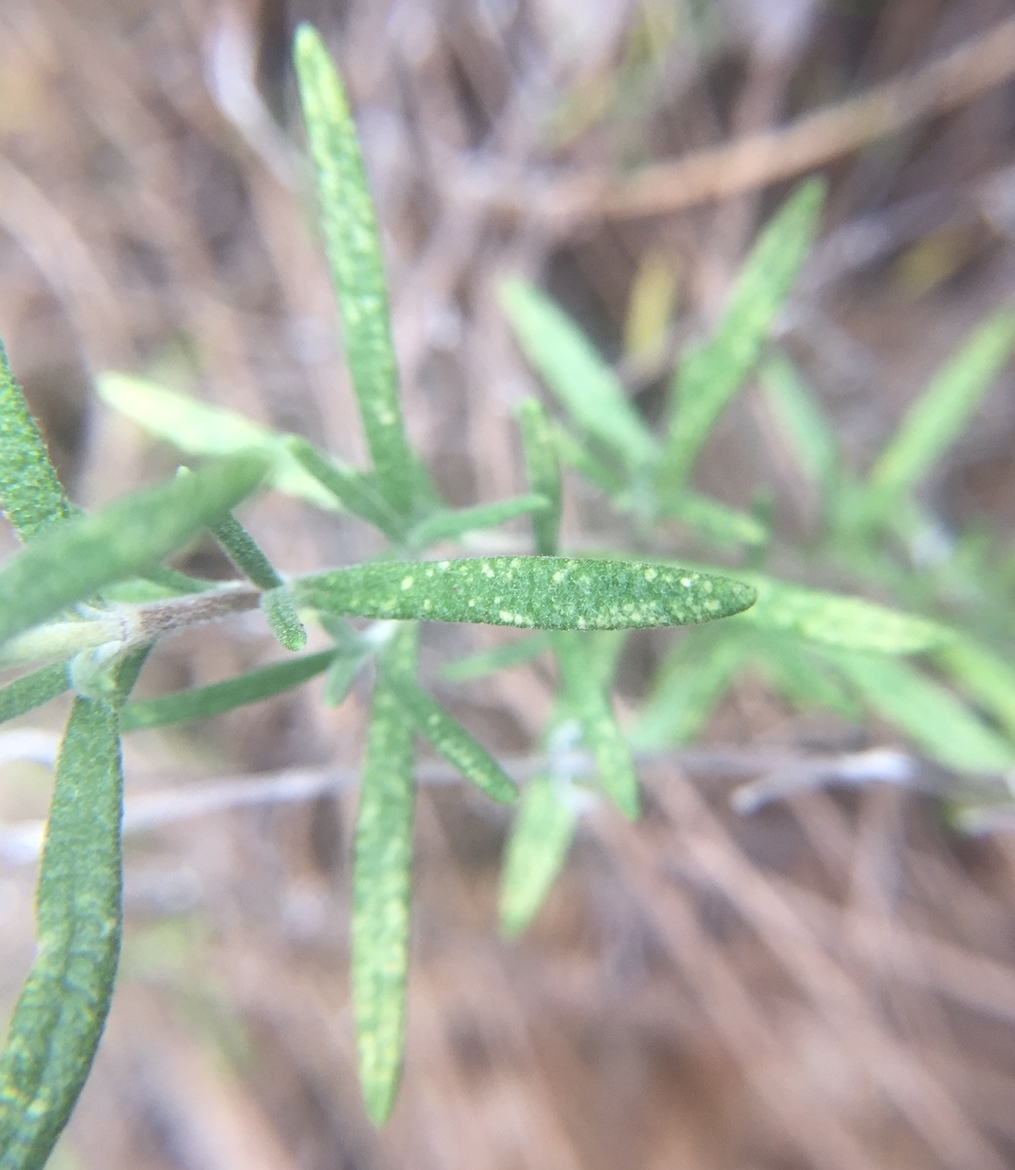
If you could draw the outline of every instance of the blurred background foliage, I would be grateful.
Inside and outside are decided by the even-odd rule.
[[[0,332],[73,498],[89,507],[173,470],[175,453],[95,401],[91,379],[103,368],[131,369],[359,460],[362,450],[315,223],[288,50],[294,24],[311,18],[326,36],[350,89],[383,228],[409,425],[447,499],[464,507],[524,490],[513,406],[535,386],[497,302],[507,275],[534,280],[581,323],[649,418],[659,418],[674,356],[713,325],[756,230],[801,175],[819,167],[831,181],[820,241],[780,327],[780,341],[816,392],[853,467],[867,469],[934,370],[1015,288],[1015,34],[1006,0],[473,0],[220,0],[6,0],[0,11]],[[823,788],[842,752],[898,746],[887,726],[789,707],[760,675],[745,673],[709,719],[697,746],[645,759],[646,817],[633,827],[606,810],[582,822],[569,866],[532,930],[511,945],[496,937],[496,877],[507,819],[459,785],[430,785],[421,804],[407,1077],[392,1123],[379,1135],[365,1123],[355,1082],[347,982],[348,834],[367,692],[329,709],[315,687],[169,735],[146,731],[128,740],[127,934],[120,987],[94,1075],[52,1165],[155,1170],[518,1167],[541,1169],[1003,1167],[1015,1161],[1015,859],[1011,836],[958,837],[931,796],[889,783]],[[938,536],[974,565],[1015,538],[1015,395],[1009,369],[924,489]],[[780,535],[803,548],[820,527],[820,502],[764,392],[753,386],[721,418],[695,482],[735,507],[750,508],[761,486]],[[48,711],[1,739],[0,1004],[10,1006],[31,955],[31,819],[46,809],[47,762],[61,711]],[[501,757],[526,757],[546,717],[555,683],[538,661],[461,687],[438,683],[439,695]],[[361,524],[267,495],[244,518],[275,563],[292,572],[363,559],[378,548]],[[277,655],[255,618],[167,641],[142,681],[147,694],[213,681]],[[568,484],[564,546],[636,548],[638,534],[576,478]],[[619,711],[630,717],[657,668],[657,642],[632,636],[619,667]],[[424,673],[451,657],[508,644],[505,631],[451,627],[424,636]],[[757,779],[792,795],[744,817],[730,811],[730,793]],[[210,542],[189,554],[192,572],[229,574]],[[950,74],[936,66],[961,45],[969,50]]]

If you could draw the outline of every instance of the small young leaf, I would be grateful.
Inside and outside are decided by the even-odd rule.
[[[262,594],[260,606],[268,623],[281,645],[290,651],[297,652],[303,649],[307,642],[307,632],[300,619],[288,587],[283,585]]]
[[[508,843],[501,880],[499,910],[501,929],[508,936],[518,935],[528,926],[541,906],[566,857],[578,819],[578,808],[568,783],[541,776],[534,779],[524,791]]]
[[[330,650],[261,668],[221,682],[173,693],[156,699],[128,703],[120,713],[120,726],[123,733],[205,718],[257,702],[295,687],[326,670],[336,656],[336,651]]]
[[[107,1016],[119,954],[121,923],[121,820],[122,778],[115,712],[106,703],[75,699],[60,752],[37,893],[39,950],[11,1020],[8,1042],[0,1062],[0,1166],[14,1170],[41,1170],[75,1103],[89,1071]]]
[[[457,510],[446,510],[438,511],[413,528],[406,539],[406,543],[410,549],[422,549],[443,540],[456,539],[468,532],[498,526],[518,517],[531,514],[536,515],[550,508],[550,501],[542,495],[529,494],[495,503]]]
[[[840,652],[835,655],[835,661],[870,708],[902,730],[926,754],[944,766],[960,772],[995,772],[1009,770],[1015,763],[1015,748],[996,735],[948,690],[930,679],[902,659]]]
[[[496,761],[466,729],[418,686],[410,681],[393,679],[390,684],[418,732],[466,778],[495,800],[504,803],[513,803],[517,797],[517,790],[513,782]]]
[[[388,299],[378,231],[353,122],[341,83],[320,35],[309,24],[301,24],[295,34],[294,58],[310,153],[315,166],[321,226],[341,315],[347,359],[380,491],[398,515],[409,514],[413,494],[413,459],[404,429],[398,393],[396,364],[390,333]]]
[[[913,405],[893,439],[877,460],[869,475],[869,485],[876,493],[899,494],[912,490],[943,451],[959,434],[1015,348],[1015,310],[1005,309],[979,327],[931,381],[921,398]]]
[[[530,491],[544,497],[548,503],[547,507],[532,514],[532,526],[538,555],[554,555],[558,552],[559,532],[562,504],[562,491],[560,461],[552,425],[541,404],[535,398],[527,397],[518,407],[517,414],[522,436],[526,476]]]
[[[14,378],[2,342],[0,342],[0,509],[7,517],[21,540],[26,541],[53,525],[70,518],[76,511],[65,496],[36,423],[29,413],[21,390]]]
[[[1015,672],[1009,662],[995,654],[969,637],[958,637],[936,650],[935,661],[970,698],[998,721],[1011,740],[1015,741]]]
[[[609,693],[615,658],[623,641],[608,634],[594,634],[560,631],[554,636],[554,646],[563,681],[562,707],[578,720],[584,742],[593,755],[604,790],[628,819],[636,819],[641,811],[638,780],[630,749],[614,713]]]
[[[617,629],[703,622],[740,612],[753,603],[754,590],[733,580],[662,566],[623,561],[578,560],[548,557],[499,557],[415,563],[381,562],[304,577],[291,582],[298,604],[334,613],[388,619],[421,619],[452,622],[473,622],[531,628],[566,629]]]
[[[538,289],[521,281],[513,280],[505,283],[501,291],[502,303],[525,355],[578,427],[615,453],[630,473],[655,462],[658,453],[655,440],[631,403],[618,379],[595,351],[577,325]]]
[[[65,663],[58,663],[40,668],[9,683],[0,689],[0,724],[43,705],[66,691],[69,686]]]
[[[0,644],[76,602],[92,596],[103,586],[144,572],[257,488],[266,468],[260,457],[243,456],[120,499],[99,512],[69,520],[41,536],[0,568]]]
[[[764,228],[742,269],[719,326],[709,341],[686,352],[674,377],[669,434],[660,470],[660,492],[664,498],[674,495],[684,485],[705,442],[720,414],[751,372],[811,246],[825,190],[823,182],[812,178],[801,185]]]
[[[377,1126],[385,1122],[393,1106],[402,1063],[410,920],[412,847],[415,795],[413,776],[412,726],[392,684],[415,679],[418,635],[416,625],[408,625],[399,630],[380,653],[355,832],[352,930],[352,989],[357,1032],[360,1081],[367,1112]]]
[[[287,448],[287,438],[227,409],[206,404],[137,376],[108,372],[99,376],[96,382],[97,395],[114,410],[135,422],[146,431],[190,455],[225,457],[256,452],[269,462],[266,483],[280,491],[325,509],[335,510],[335,498],[302,468]]]
[[[351,513],[360,517],[377,528],[392,540],[401,541],[405,535],[406,523],[394,510],[369,477],[331,457],[326,457],[304,439],[290,435],[285,444],[287,450],[302,468],[318,482],[336,500]]]
[[[738,576],[757,590],[757,600],[754,606],[738,620],[738,624],[802,638],[831,647],[885,654],[908,654],[923,651],[948,641],[953,635],[948,628],[930,620],[903,613],[859,598],[806,588],[755,573],[738,570]]]
[[[760,374],[761,384],[768,407],[789,444],[805,476],[819,491],[824,506],[836,478],[839,455],[836,435],[796,368],[784,354],[777,352],[770,355],[762,367]]]
[[[710,539],[731,544],[764,545],[769,539],[768,529],[755,517],[703,496],[684,491],[664,504],[660,515],[678,520],[696,529],[702,535]]]
[[[446,664],[441,671],[443,678],[450,682],[463,682],[525,664],[547,651],[552,646],[552,635],[548,632],[525,637],[501,647],[466,657]]]
[[[735,630],[725,623],[708,630],[690,632],[674,644],[657,674],[653,688],[630,735],[630,743],[635,750],[652,751],[688,743],[698,735],[712,711],[750,657],[753,639],[742,630]]]

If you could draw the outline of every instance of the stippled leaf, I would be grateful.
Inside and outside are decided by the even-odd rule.
[[[0,341],[0,510],[5,514],[20,538],[25,542],[53,525],[70,518],[76,511],[65,496],[36,423],[29,413],[22,392],[11,371],[4,346]]]
[[[372,201],[368,190],[355,129],[341,82],[319,34],[310,26],[302,23],[295,35],[294,58],[308,141],[316,173],[321,228],[341,314],[346,353],[379,489],[398,515],[406,515],[411,510],[413,460],[404,429],[398,393],[396,364],[390,333],[388,299],[379,237]]]
[[[501,929],[507,935],[519,935],[529,924],[542,905],[553,882],[563,865],[576,827],[579,812],[577,796],[566,782],[541,776],[534,779],[524,791],[508,842],[501,879],[499,910]]]
[[[555,555],[558,550],[558,537],[562,505],[562,491],[560,461],[552,425],[541,404],[534,398],[523,399],[516,413],[521,430],[527,483],[531,491],[545,498],[549,506],[532,514],[532,525],[538,555]]]
[[[43,705],[66,691],[69,686],[65,663],[59,663],[43,667],[19,678],[0,688],[0,724]]]
[[[496,557],[416,563],[381,562],[304,577],[291,583],[298,603],[328,612],[369,617],[480,623],[554,629],[611,629],[671,625],[712,620],[742,611],[754,601],[753,589],[725,578],[640,562],[576,560],[554,557]]]
[[[155,699],[128,703],[120,712],[120,731],[127,732],[206,718],[265,699],[293,688],[326,670],[338,652],[331,650],[264,667],[218,683],[174,693]]]
[[[281,645],[290,651],[297,652],[303,649],[307,642],[307,632],[300,619],[288,587],[284,585],[261,594],[260,607],[268,623]]]
[[[837,653],[834,660],[870,708],[904,732],[922,751],[946,767],[962,772],[985,772],[1004,771],[1015,765],[1015,747],[1007,743],[985,725],[947,689],[933,681],[902,659],[868,655]]]
[[[493,799],[503,803],[512,803],[518,796],[514,783],[489,753],[466,729],[418,686],[407,680],[392,680],[390,684],[419,733],[465,777]]]
[[[456,539],[468,532],[498,526],[523,515],[538,514],[547,510],[551,503],[543,495],[530,494],[490,504],[463,509],[438,511],[413,528],[405,541],[411,549],[422,549],[443,540]]]
[[[38,953],[16,1007],[0,1066],[0,1166],[14,1170],[38,1170],[43,1166],[73,1107],[86,1078],[108,1013],[119,953],[121,925],[121,868],[120,835],[122,781],[116,715],[107,703],[75,699],[60,752],[37,893]]]
[[[377,1125],[386,1120],[394,1103],[402,1063],[409,942],[413,822],[415,801],[412,742],[413,724],[407,719],[393,683],[415,680],[418,635],[414,624],[399,629],[380,655],[369,730],[355,834],[352,931],[352,985],[357,1034],[360,1082],[368,1114]]]
[[[946,447],[957,437],[1015,348],[1015,310],[1005,309],[979,327],[959,350],[934,377],[921,397],[910,410],[894,438],[876,461],[869,478],[870,489],[879,494],[894,495],[911,490],[927,472]]]
[[[131,419],[148,432],[190,455],[224,457],[256,452],[268,461],[266,483],[280,491],[326,509],[335,509],[335,499],[312,475],[308,474],[287,449],[286,438],[229,410],[206,404],[137,376],[110,372],[100,375],[96,382],[97,395],[116,411]]]
[[[592,436],[616,455],[630,472],[654,463],[658,453],[655,440],[631,403],[618,379],[596,352],[576,324],[557,306],[533,286],[514,280],[503,285],[501,299],[514,331],[527,358],[563,406],[579,429]]]
[[[660,490],[664,498],[675,494],[685,483],[702,448],[720,414],[750,374],[811,246],[825,190],[823,182],[812,178],[800,186],[764,228],[741,271],[720,324],[709,341],[688,351],[680,362],[674,380],[669,432],[660,470]]]
[[[0,569],[0,644],[78,601],[90,597],[105,585],[144,572],[253,491],[264,476],[265,464],[259,457],[245,456],[203,469],[117,501],[97,513],[69,520],[43,534]]]

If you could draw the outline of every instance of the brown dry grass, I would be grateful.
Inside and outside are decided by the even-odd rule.
[[[94,404],[88,380],[96,368],[143,369],[252,417],[304,433],[350,459],[361,454],[324,266],[314,240],[285,46],[296,18],[315,18],[335,48],[355,102],[385,234],[410,427],[449,499],[464,505],[519,489],[510,405],[530,386],[495,305],[501,273],[537,274],[616,355],[634,274],[650,254],[680,273],[679,340],[711,318],[779,179],[821,157],[833,182],[826,233],[790,326],[851,449],[862,462],[951,343],[1013,287],[1013,88],[996,61],[1010,9],[1002,0],[886,0],[878,5],[722,4],[698,50],[665,31],[683,5],[602,0],[580,10],[564,3],[375,2],[6,0],[0,12],[0,329],[74,497],[91,505],[170,470],[173,456]],[[429,787],[422,801],[407,1073],[394,1120],[380,1135],[364,1122],[354,1082],[346,968],[350,795],[330,793],[359,759],[364,695],[329,712],[310,691],[215,722],[196,738],[140,736],[127,746],[131,793],[169,792],[169,823],[129,840],[124,972],[96,1070],[53,1165],[84,1170],[457,1170],[759,1170],[947,1167],[996,1170],[1015,1162],[1015,857],[1010,840],[958,841],[939,826],[933,802],[888,788],[799,795],[741,819],[726,800],[744,770],[729,744],[791,757],[805,741],[831,751],[863,744],[863,731],[794,717],[747,679],[711,725],[711,767],[682,756],[645,766],[649,814],[634,828],[604,811],[585,824],[568,870],[530,934],[509,946],[494,933],[496,867],[506,821],[459,787]],[[951,516],[986,510],[1001,529],[1014,526],[1011,381],[941,483]],[[808,503],[748,398],[727,417],[712,451],[717,486],[731,500],[746,499],[757,480],[776,483],[784,524],[807,527]],[[249,521],[275,561],[292,572],[357,559],[372,548],[359,528],[273,497],[258,504]],[[550,679],[517,670],[448,700],[502,754],[529,752],[550,696]],[[166,644],[146,677],[149,690],[218,679],[273,652],[254,621]],[[810,130],[811,155],[790,167],[770,129],[880,84],[923,96],[889,136],[844,105],[838,143]],[[0,997],[10,1003],[29,960],[31,872],[0,869]],[[229,771],[266,773],[307,768],[253,808],[180,819],[195,786]],[[0,794],[7,821],[42,811],[38,768],[6,769]],[[569,542],[625,541],[579,491],[568,504]],[[653,211],[599,183],[604,176],[690,154],[695,163],[644,171]],[[958,43],[973,45],[960,101],[926,69]],[[426,662],[496,640],[492,632],[429,634]],[[647,410],[658,406],[657,369],[628,370]],[[743,180],[744,142],[770,160]],[[628,667],[629,694],[643,686],[649,657]],[[702,186],[693,199],[673,181],[694,172]]]

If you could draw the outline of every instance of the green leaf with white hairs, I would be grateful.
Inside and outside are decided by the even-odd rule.
[[[393,679],[390,684],[417,731],[454,767],[467,779],[493,799],[502,803],[513,803],[517,798],[517,790],[514,783],[490,754],[464,727],[418,686],[409,680]]]
[[[266,666],[220,682],[169,694],[155,699],[130,702],[120,712],[120,726],[124,733],[207,718],[260,701],[292,689],[327,670],[335,658],[338,651],[330,650]]]
[[[331,613],[388,619],[420,619],[449,622],[474,622],[530,628],[565,629],[612,629],[671,625],[708,621],[737,613],[754,603],[754,589],[722,577],[641,562],[580,560],[555,557],[493,557],[472,559],[422,562],[379,562],[295,579],[290,585],[299,604]]]
[[[68,1118],[88,1074],[108,1011],[119,955],[121,927],[121,845],[122,778],[116,716],[109,704],[75,699],[59,756],[37,892],[38,952],[14,1012],[0,1066],[0,1165],[6,1170],[41,1170]]]
[[[660,468],[659,487],[663,499],[674,495],[684,486],[703,447],[721,413],[752,372],[812,244],[825,191],[824,182],[812,178],[800,185],[764,228],[740,272],[719,325],[708,341],[685,352],[674,376],[669,431]]]
[[[550,508],[550,501],[542,495],[528,494],[491,504],[456,510],[441,510],[428,517],[413,528],[405,539],[409,549],[423,549],[440,541],[456,539],[469,532],[496,527],[521,516],[538,514]]]
[[[532,514],[532,525],[537,555],[555,555],[559,547],[559,530],[562,507],[562,482],[560,462],[553,426],[541,404],[534,398],[528,397],[519,404],[516,414],[521,431],[527,483],[531,492],[543,497],[548,506]]]
[[[978,718],[949,690],[926,676],[903,659],[869,655],[839,653],[834,656],[836,663],[869,708],[904,732],[924,753],[947,768],[966,773],[1007,771],[1015,764],[1015,747],[1005,741]]]
[[[769,355],[760,370],[760,383],[767,406],[805,477],[818,490],[823,510],[827,504],[837,476],[839,457],[839,445],[834,431],[821,408],[794,365],[784,353],[777,351]]]
[[[550,649],[552,645],[552,634],[545,632],[527,636],[491,650],[485,651],[450,662],[442,668],[441,675],[445,680],[456,683],[468,681],[526,664]]]
[[[888,654],[908,654],[924,651],[947,642],[953,636],[951,630],[937,622],[901,612],[860,598],[807,588],[749,571],[738,571],[738,576],[757,591],[756,604],[738,619],[737,624],[775,633],[786,634],[831,647]]]
[[[413,495],[413,458],[405,433],[398,393],[398,378],[390,331],[388,297],[379,236],[354,125],[342,84],[319,33],[308,24],[301,24],[295,34],[294,59],[309,148],[315,169],[321,229],[340,309],[346,354],[379,490],[398,515],[409,514]]]
[[[28,410],[21,390],[12,373],[3,345],[0,341],[0,510],[5,514],[21,540],[27,541],[54,525],[73,516],[77,510],[68,502],[57,477],[38,427]]]
[[[672,646],[657,673],[651,692],[642,707],[629,739],[636,751],[652,751],[688,743],[700,733],[712,711],[750,658],[753,638],[741,630],[733,630],[725,623],[714,628],[700,631],[690,631]]]
[[[542,905],[566,858],[577,823],[582,796],[569,782],[539,775],[524,790],[508,842],[501,878],[499,901],[499,916],[502,933],[511,936],[518,935],[528,926]]]
[[[259,486],[266,468],[262,458],[244,455],[122,498],[98,512],[67,521],[42,535],[0,568],[0,644],[56,614],[73,603],[91,597],[105,585],[143,573],[218,518]]]
[[[623,636],[615,633],[581,633],[573,631],[558,631],[554,637],[554,646],[563,682],[560,706],[579,722],[583,741],[593,757],[604,790],[626,817],[634,820],[640,813],[640,803],[638,779],[627,740],[617,721],[610,697],[610,687],[616,658],[623,645]]]
[[[352,928],[352,988],[357,1037],[360,1084],[368,1114],[377,1126],[386,1120],[394,1103],[403,1058],[406,983],[409,954],[412,853],[415,792],[413,773],[413,723],[407,716],[394,684],[415,681],[418,635],[415,624],[400,628],[379,655],[355,833]]]
[[[958,351],[939,371],[905,417],[895,436],[873,465],[868,482],[871,490],[878,495],[891,496],[911,491],[928,472],[942,453],[964,428],[1015,348],[1015,310],[1006,308],[977,328]]]
[[[107,371],[96,379],[96,393],[110,407],[136,423],[146,431],[191,456],[226,457],[255,452],[268,461],[266,484],[284,493],[302,499],[324,509],[335,510],[335,499],[316,479],[305,470],[287,449],[286,437],[229,410],[207,404],[165,388],[145,378]]]
[[[284,585],[261,594],[260,607],[271,629],[282,646],[290,651],[297,652],[305,648],[307,641],[307,632],[300,619],[288,587]]]
[[[519,280],[510,280],[501,289],[501,301],[523,352],[578,428],[598,441],[617,456],[630,473],[652,464],[658,456],[657,445],[647,426],[631,403],[618,378],[593,348],[576,323],[538,289]]]
[[[1015,672],[1009,660],[994,653],[971,637],[958,636],[935,651],[934,660],[960,690],[997,721],[1004,729],[1010,739],[1015,742]]]
[[[65,662],[42,667],[11,682],[0,688],[0,723],[13,719],[43,705],[62,694],[69,688]]]

